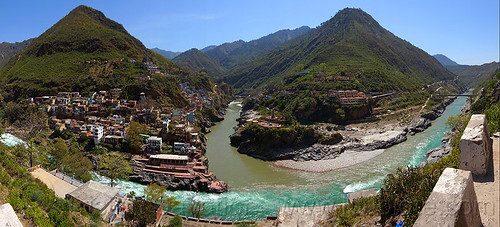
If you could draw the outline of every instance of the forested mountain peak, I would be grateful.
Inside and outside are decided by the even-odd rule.
[[[54,94],[60,91],[90,91],[96,89],[106,89],[116,87],[135,86],[134,91],[142,81],[151,71],[143,66],[147,63],[156,66],[159,71],[170,74],[180,74],[185,73],[177,65],[157,53],[146,48],[140,41],[129,34],[122,25],[108,18],[101,12],[86,6],[78,6],[38,37],[34,39],[28,47],[10,60],[0,71],[0,84],[6,98],[13,99],[43,95]]]
[[[316,29],[284,44],[257,60],[234,69],[224,80],[238,88],[255,88],[273,84],[277,84],[287,76],[293,75],[296,71],[311,71],[316,73],[321,72],[326,75],[338,75],[342,73],[349,76],[357,76],[356,81],[360,82],[347,85],[330,86],[329,88],[337,88],[367,90],[414,90],[420,88],[425,84],[444,79],[454,79],[453,74],[449,72],[433,57],[408,42],[397,37],[385,29],[368,14],[359,9],[346,8],[338,12],[334,17],[323,23]]]

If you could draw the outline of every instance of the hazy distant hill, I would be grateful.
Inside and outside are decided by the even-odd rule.
[[[224,67],[227,69],[231,69],[247,61],[255,60],[277,47],[290,40],[311,30],[308,26],[304,26],[293,30],[285,29],[287,30],[281,30],[258,39],[247,42],[241,40],[230,43],[225,43],[218,46],[209,46],[201,50],[213,59],[217,61]]]
[[[19,53],[27,48],[27,46],[31,43],[32,39],[29,39],[22,42],[10,43],[5,42],[1,43],[0,44],[0,68],[1,68],[9,61],[11,57]]]
[[[200,50],[201,52],[206,53],[208,51],[213,49],[217,47],[217,45],[211,45],[209,46],[208,46]]]
[[[172,103],[179,106],[185,105],[186,101],[180,92],[179,83],[179,77],[151,75],[151,79],[147,78],[150,73],[146,68],[144,63],[148,62],[156,65],[163,72],[170,75],[184,75],[187,79],[190,72],[185,72],[176,64],[157,53],[148,49],[138,40],[130,35],[121,24],[109,19],[101,12],[86,6],[79,6],[34,40],[25,50],[14,57],[0,70],[0,87],[6,99],[16,99],[41,95],[55,94],[59,91],[75,91],[86,92],[117,87],[123,88],[131,98],[143,91],[157,98],[158,101]],[[196,81],[202,81],[210,89],[209,81],[197,76]]]
[[[500,67],[500,64],[497,62],[491,62],[493,63],[488,63],[481,65],[473,65],[463,69],[454,71],[454,72],[459,78],[467,87],[474,88],[478,85],[489,79],[491,75],[495,73]]]
[[[463,65],[459,64],[445,56],[446,55],[438,54],[433,56],[445,67],[450,71],[456,74],[463,83],[468,87],[473,88],[485,81],[489,79],[489,76],[493,74],[500,67],[498,62],[493,62],[480,65]]]
[[[437,54],[432,56],[437,59],[443,66],[453,66],[460,65],[454,61],[450,59],[446,56],[442,54]]]
[[[210,77],[215,79],[222,77],[224,72],[224,68],[216,61],[211,58],[207,55],[197,49],[193,48],[177,56],[172,60],[178,65],[187,67],[191,70],[197,72],[205,72]]]
[[[161,49],[157,48],[152,48],[152,50],[165,57],[168,59],[172,60],[174,58],[182,53],[183,52],[174,52]]]
[[[432,56],[437,59],[442,65],[450,71],[453,72],[465,69],[471,66],[467,65],[461,65],[450,59],[446,56],[442,54],[437,54]]]
[[[399,38],[383,28],[370,15],[359,9],[346,8],[340,11],[331,19],[323,23],[320,27],[290,41],[275,49],[259,59],[232,70],[224,80],[238,88],[255,88],[278,83],[286,76],[294,75],[298,71],[322,72],[326,75],[339,75],[344,74],[355,78],[354,83],[344,84],[337,82],[331,82],[330,88],[356,88],[362,90],[412,90],[419,89],[425,84],[444,79],[453,79],[454,75],[448,71],[434,58],[422,50]],[[305,76],[299,76],[290,80],[302,80],[299,84],[303,84],[312,79]],[[299,85],[307,89],[307,85]]]

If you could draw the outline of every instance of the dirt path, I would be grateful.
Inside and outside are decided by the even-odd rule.
[[[77,187],[61,179],[56,177],[50,173],[41,168],[36,168],[35,170],[31,171],[31,174],[36,178],[40,179],[43,183],[47,185],[47,187],[54,191],[57,197],[62,198],[64,199],[66,194],[76,189]]]
[[[500,226],[500,142],[498,137],[494,137],[492,147],[493,152],[492,157],[490,157],[489,171],[487,175],[478,177],[474,175],[474,187],[476,194],[479,206],[481,218],[482,222],[485,227],[496,227]]]

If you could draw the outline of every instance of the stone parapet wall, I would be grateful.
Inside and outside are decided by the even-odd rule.
[[[471,172],[457,169],[446,168],[440,177],[414,225],[414,227],[441,226],[482,226],[478,205]]]
[[[488,171],[488,167],[489,161],[491,154],[491,146],[487,122],[484,114],[473,114],[461,138],[459,143],[460,155],[460,161],[459,168],[465,170],[471,171],[475,175],[485,175]]]

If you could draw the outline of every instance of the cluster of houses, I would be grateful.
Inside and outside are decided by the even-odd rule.
[[[195,111],[204,107],[211,106],[214,98],[202,90],[196,90],[191,88],[188,83],[180,84],[183,94],[188,101],[190,105],[184,109],[175,109],[169,106],[163,106],[156,108],[148,104],[145,93],[141,93],[138,100],[128,100],[122,98],[122,90],[117,88],[106,91],[93,92],[87,96],[83,96],[78,92],[60,92],[55,96],[46,96],[31,98],[27,101],[32,105],[35,105],[45,110],[50,116],[50,126],[54,129],[60,131],[67,130],[79,136],[79,138],[93,140],[95,145],[102,143],[115,145],[128,141],[128,132],[131,121],[137,121],[146,124],[150,131],[155,131],[159,134],[154,136],[143,135],[144,146],[143,155],[138,159],[147,164],[139,171],[147,171],[172,175],[177,178],[199,178],[206,181],[209,185],[213,184],[215,177],[207,171],[207,167],[200,161],[203,157],[201,149],[201,142],[198,130],[195,126]],[[171,145],[172,149],[164,150],[164,143]],[[222,182],[217,180],[214,186],[226,185]]]
[[[206,91],[202,89],[200,89],[196,90],[189,86],[189,83],[185,82],[187,83],[182,83],[180,84],[181,88],[181,91],[184,96],[189,101],[191,110],[192,109],[201,110],[205,107],[208,107],[213,106],[214,98]]]

